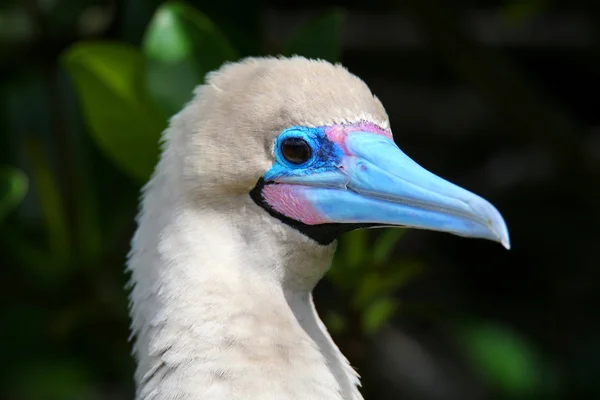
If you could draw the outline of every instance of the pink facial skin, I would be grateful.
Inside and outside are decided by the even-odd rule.
[[[383,129],[374,123],[363,121],[352,124],[347,124],[333,125],[325,128],[325,134],[329,140],[337,144],[345,154],[350,154],[345,144],[345,139],[350,132],[355,132],[360,131],[365,132],[369,132],[382,135],[393,140],[391,132]]]
[[[276,184],[274,185],[268,185],[263,188],[262,195],[266,202],[276,211],[288,217],[309,225],[323,224],[328,222],[325,217],[318,213],[312,206],[310,202],[304,195],[302,186],[283,184]]]
[[[262,191],[262,195],[266,202],[276,211],[288,217],[308,225],[316,225],[330,222],[314,208],[305,195],[306,188],[300,185],[280,184],[271,184],[264,187]],[[363,121],[358,123],[329,126],[325,128],[325,133],[328,139],[338,145],[346,155],[351,155],[345,144],[345,141],[349,133],[361,131],[377,134],[393,139],[390,132],[370,122]]]

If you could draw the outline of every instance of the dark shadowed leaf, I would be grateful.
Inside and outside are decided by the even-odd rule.
[[[333,334],[340,334],[344,332],[347,328],[348,322],[346,316],[334,310],[330,310],[324,317],[324,321],[329,331]]]
[[[159,147],[158,142],[161,132],[166,126],[166,120],[148,97],[144,84],[145,68],[143,56],[137,49],[124,44],[98,42],[79,43],[67,50],[61,60],[74,82],[81,104],[85,119],[93,138],[98,145],[113,162],[130,175],[140,181],[145,181],[151,173],[157,160]]]
[[[360,229],[344,234],[340,239],[338,247],[333,261],[332,266],[327,275],[331,282],[339,288],[347,290],[355,287],[362,277],[363,273],[363,269],[369,267],[365,264],[368,262],[367,255],[368,237],[368,233],[365,229]]]
[[[150,93],[166,114],[170,116],[179,111],[192,96],[193,89],[203,82],[205,74],[220,67],[224,62],[237,60],[238,55],[227,39],[208,17],[190,6],[175,1],[164,5],[157,10],[144,37],[143,50],[148,62],[146,82]]]
[[[94,393],[98,390],[94,385],[93,375],[84,364],[64,359],[57,358],[50,360],[29,361],[23,366],[18,366],[10,372],[10,379],[6,389],[10,394],[9,398],[23,399],[71,400],[82,399],[93,399],[98,397]]]
[[[4,219],[21,201],[27,192],[28,186],[28,180],[26,175],[21,171],[14,168],[4,166],[0,168],[0,224]]]
[[[377,263],[381,263],[385,262],[392,253],[396,245],[402,236],[405,232],[405,229],[397,228],[386,228],[380,235],[377,239],[374,245],[372,256],[373,262]]]
[[[364,311],[362,315],[362,329],[366,334],[374,333],[380,329],[394,314],[398,307],[397,301],[390,297],[381,297],[369,305]]]
[[[356,308],[361,309],[367,307],[370,302],[381,294],[381,290],[384,285],[385,278],[381,276],[378,272],[367,270],[362,278],[358,282],[353,295],[353,304]]]
[[[353,305],[358,309],[362,309],[381,295],[392,295],[398,290],[403,287],[423,270],[421,264],[408,261],[402,261],[404,262],[390,263],[389,268],[383,271],[378,271],[367,269],[363,271],[363,275],[357,282],[353,296]]]
[[[346,263],[346,268],[350,268],[355,269],[359,268],[368,261],[368,242],[369,232],[364,229],[359,229],[348,233],[340,240],[344,241],[343,249]]]
[[[496,385],[508,395],[513,396],[530,396],[538,392],[543,383],[542,377],[545,372],[543,368],[544,364],[530,343],[508,328],[500,325],[479,323],[467,326],[463,331],[462,340],[468,351],[471,359],[487,380]]]
[[[31,167],[31,175],[32,187],[35,187],[37,194],[37,199],[43,219],[46,232],[46,236],[48,244],[48,248],[56,259],[64,263],[68,259],[71,249],[69,230],[64,201],[59,185],[50,163],[47,152],[40,141],[34,140],[28,140],[26,143],[26,151]]]
[[[288,56],[295,55],[300,55],[308,58],[321,59],[333,62],[338,62],[341,52],[341,42],[343,23],[345,19],[345,13],[341,10],[337,9],[315,19],[299,29],[292,37],[285,47],[283,53]]]
[[[522,22],[528,19],[531,19],[545,11],[548,7],[548,0],[530,0],[525,2],[518,0],[510,0],[504,5],[502,10],[505,18],[511,22]]]

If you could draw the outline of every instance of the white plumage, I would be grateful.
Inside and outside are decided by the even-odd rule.
[[[132,332],[135,337],[134,353],[138,363],[135,377],[138,400],[301,400],[362,400],[357,387],[359,380],[357,374],[333,342],[313,307],[311,291],[329,268],[336,242],[324,246],[266,212],[247,195],[274,162],[273,140],[282,130],[291,126],[321,126],[367,121],[389,130],[388,118],[381,104],[362,81],[339,66],[297,57],[292,59],[252,58],[226,66],[209,76],[206,84],[198,87],[194,98],[171,122],[163,137],[161,158],[151,179],[145,189],[128,265],[132,282],[131,299]]]

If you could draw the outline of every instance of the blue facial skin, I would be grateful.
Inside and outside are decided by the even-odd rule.
[[[320,174],[332,171],[336,171],[341,166],[343,153],[339,147],[327,139],[325,133],[325,129],[321,127],[310,128],[308,127],[294,126],[283,131],[277,138],[275,142],[274,149],[276,161],[270,170],[263,176],[264,180],[268,182],[283,177],[301,177],[314,174]],[[297,138],[305,140],[309,145],[312,150],[312,156],[307,162],[300,164],[294,164],[286,160],[281,151],[281,143],[288,138]]]
[[[392,139],[377,133],[360,131],[350,132],[344,139],[344,146],[350,151],[350,155],[344,154],[340,148],[326,137],[324,128],[291,127],[282,132],[276,140],[274,149],[276,158],[274,165],[263,177],[266,183],[278,183],[304,186],[302,197],[330,223],[347,224],[374,224],[382,226],[400,226],[441,231],[467,237],[484,238],[502,243],[508,249],[510,245],[508,231],[500,213],[486,200],[424,169],[399,149]],[[312,149],[312,158],[299,165],[288,162],[281,152],[281,142],[290,137],[304,139]]]

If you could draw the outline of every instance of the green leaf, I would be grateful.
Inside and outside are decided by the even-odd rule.
[[[380,295],[385,284],[383,279],[377,271],[371,271],[366,273],[362,279],[358,283],[358,287],[355,288],[353,295],[353,306],[359,309],[366,307],[376,297]]]
[[[145,70],[143,55],[133,47],[123,44],[100,42],[86,42],[73,45],[62,57],[63,64],[74,82],[81,104],[86,122],[96,143],[115,164],[131,176],[142,182],[148,179],[158,159],[160,133],[166,128],[166,120],[148,97],[144,82]]]
[[[391,254],[394,248],[400,239],[405,233],[405,229],[399,228],[388,228],[383,231],[376,241],[374,247],[372,254],[372,259],[374,263],[382,263],[386,261]]]
[[[6,390],[10,394],[9,398],[24,399],[71,400],[96,398],[97,389],[94,385],[93,377],[90,373],[88,365],[66,359],[64,355],[62,358],[44,360],[44,359],[37,360],[25,359],[23,363],[17,366],[9,372],[9,378]]]
[[[397,262],[390,265],[390,270],[385,275],[385,290],[395,290],[407,284],[412,279],[423,272],[424,268],[422,264],[417,261],[405,261]]]
[[[392,294],[397,290],[402,287],[412,278],[422,271],[422,267],[419,263],[403,261],[405,262],[391,264],[389,268],[384,271],[367,271],[358,283],[353,294],[353,306],[359,309],[364,308],[376,298],[383,294],[388,295]]]
[[[65,213],[65,207],[58,183],[53,173],[43,145],[39,141],[33,140],[28,140],[26,147],[27,154],[32,166],[31,178],[37,193],[37,199],[39,203],[42,214],[45,227],[49,250],[59,263],[67,261],[70,254],[71,245],[70,241],[69,230]]]
[[[370,334],[374,333],[380,329],[394,314],[398,307],[398,303],[393,299],[389,297],[382,297],[368,306],[363,313],[362,318],[362,328],[365,333]]]
[[[348,233],[342,238],[343,244],[342,249],[346,265],[346,268],[358,269],[367,261],[368,241],[368,232],[364,229],[359,229]]]
[[[0,231],[0,239],[12,259],[18,263],[23,272],[27,274],[30,283],[35,284],[38,289],[42,290],[55,289],[61,284],[64,277],[65,266],[64,259],[61,260],[36,241],[31,240],[22,230],[18,224],[6,227],[8,228]]]
[[[486,378],[510,396],[527,396],[537,393],[541,388],[542,383],[543,364],[530,344],[514,332],[505,327],[492,324],[473,324],[463,330],[462,340],[473,362]]]
[[[328,279],[337,287],[346,290],[353,290],[364,274],[363,269],[369,266],[365,265],[367,256],[368,236],[367,230],[359,229],[345,234],[341,239],[333,261],[332,266],[327,275]]]
[[[178,2],[169,2],[160,7],[155,14],[145,34],[143,42],[143,50],[148,62],[146,82],[150,93],[158,104],[168,116],[175,114],[192,98],[193,89],[204,81],[204,76],[209,72],[218,68],[227,61],[236,61],[239,56],[227,39],[208,17],[192,7]]]
[[[346,316],[340,313],[333,310],[330,310],[325,316],[324,320],[327,327],[330,333],[335,334],[340,334],[344,332],[347,328],[348,322]]]
[[[509,22],[522,22],[531,19],[545,11],[546,11],[548,4],[548,0],[539,0],[519,1],[512,0],[503,6],[502,13]]]
[[[8,214],[21,202],[28,190],[28,180],[26,175],[22,171],[15,168],[7,167],[0,167],[0,224]]]
[[[297,55],[303,56],[309,58],[326,60],[330,62],[337,62],[341,54],[341,40],[343,23],[345,19],[345,12],[341,10],[336,9],[311,21],[297,31],[284,48],[283,54],[288,56]]]

